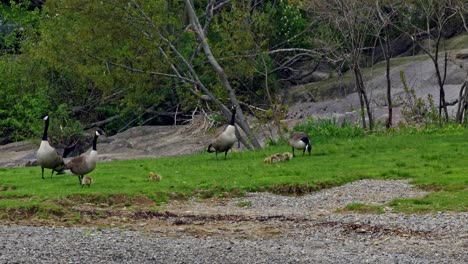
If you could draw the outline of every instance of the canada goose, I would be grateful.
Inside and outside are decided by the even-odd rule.
[[[63,167],[64,163],[63,158],[58,154],[57,150],[50,145],[48,141],[49,114],[45,114],[39,117],[45,121],[45,125],[41,143],[36,155],[37,159],[37,163],[41,166],[42,174],[42,179],[44,179],[44,168],[53,169],[50,176],[51,178],[55,170],[57,173]]]
[[[93,148],[89,154],[83,154],[70,160],[62,169],[60,173],[61,175],[65,172],[70,172],[78,176],[79,182],[81,186],[82,184],[83,176],[89,173],[95,169],[98,158],[98,154],[96,146],[98,137],[104,133],[101,129],[97,129],[94,136],[93,141]]]
[[[89,188],[90,186],[91,185],[93,181],[91,177],[87,176],[84,176],[81,182],[81,186],[84,187],[82,186],[87,185]]]
[[[207,152],[211,153],[215,152],[216,154],[216,159],[218,159],[217,155],[219,151],[220,152],[225,152],[225,158],[226,160],[227,153],[232,147],[236,141],[237,139],[235,131],[235,120],[236,108],[234,105],[232,108],[232,115],[230,123],[223,131],[222,133],[215,137],[215,138],[208,147]]]
[[[293,156],[295,156],[294,151],[295,149],[302,150],[303,150],[303,157],[306,149],[307,149],[310,157],[311,150],[312,148],[310,142],[309,137],[306,133],[302,132],[293,132],[290,137],[288,143],[289,141],[289,144],[292,148],[292,152]]]

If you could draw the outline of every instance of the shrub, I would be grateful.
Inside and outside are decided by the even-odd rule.
[[[359,125],[344,121],[340,123],[336,118],[323,119],[311,117],[306,121],[297,125],[294,129],[296,131],[302,131],[308,133],[312,137],[314,142],[320,141],[324,142],[332,138],[351,138],[360,137],[365,135],[364,129],[359,126]]]

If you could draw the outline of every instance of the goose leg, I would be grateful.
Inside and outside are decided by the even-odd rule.
[[[54,170],[53,168],[50,176],[50,178],[52,178],[54,171]]]
[[[46,179],[44,177],[44,168],[45,167],[41,166],[42,172],[42,179]]]
[[[224,157],[225,161],[227,156],[228,151],[225,151],[225,159]]]
[[[82,181],[81,180],[81,175],[78,175],[79,184],[81,185]]]
[[[218,160],[218,155],[217,157],[218,152],[216,150],[215,154],[216,156],[216,160]]]
[[[303,155],[301,156],[304,156],[306,149],[305,147],[303,150]]]
[[[292,149],[293,157],[295,157],[294,148],[293,146]]]

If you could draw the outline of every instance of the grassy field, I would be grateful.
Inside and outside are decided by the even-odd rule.
[[[95,183],[89,188],[81,188],[76,177],[65,174],[42,180],[39,167],[0,169],[0,216],[7,217],[5,212],[22,209],[27,210],[33,208],[35,213],[42,212],[60,211],[62,207],[76,202],[106,203],[112,206],[113,200],[124,197],[126,206],[132,206],[135,197],[147,197],[160,204],[171,199],[183,199],[189,197],[234,196],[241,195],[247,191],[269,191],[282,194],[301,194],[362,179],[394,179],[411,178],[414,185],[435,192],[421,199],[396,200],[387,205],[398,211],[407,212],[468,211],[468,129],[451,127],[447,129],[413,133],[409,131],[403,133],[363,136],[353,132],[344,138],[333,134],[327,137],[326,133],[313,139],[313,156],[297,157],[288,162],[265,165],[262,160],[268,155],[291,150],[285,143],[269,147],[263,150],[229,153],[227,160],[216,161],[214,154],[203,153],[182,157],[119,161],[100,163],[92,174]],[[149,171],[162,175],[162,181],[148,181]],[[369,208],[364,205],[352,205],[347,209],[352,209]]]

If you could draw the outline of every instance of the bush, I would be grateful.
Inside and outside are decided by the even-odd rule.
[[[311,117],[306,121],[297,125],[294,129],[296,131],[302,131],[308,133],[312,137],[314,142],[320,141],[325,142],[332,138],[348,138],[361,137],[365,135],[364,129],[358,125],[346,121],[340,122],[336,118],[323,119]]]

